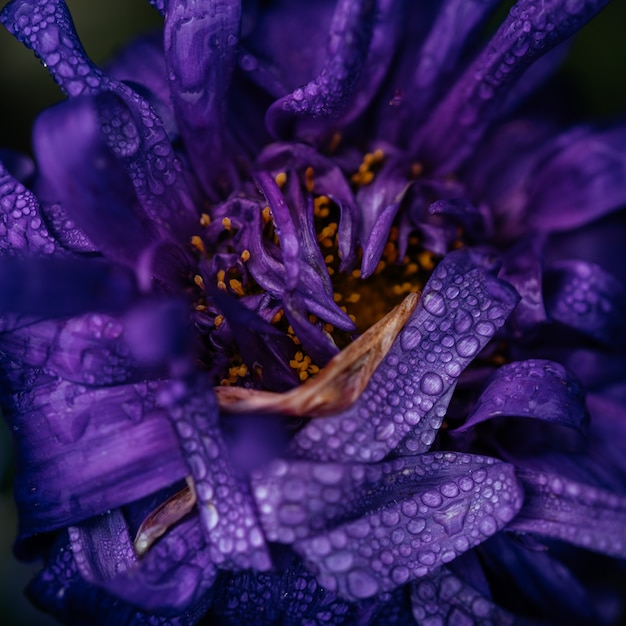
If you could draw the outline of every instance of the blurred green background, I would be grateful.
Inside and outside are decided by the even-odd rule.
[[[575,116],[582,115],[606,119],[626,111],[626,1],[616,0],[578,35],[570,55],[560,72],[556,84],[575,91],[577,96]],[[0,146],[28,152],[30,144],[30,127],[37,112],[62,98],[58,89],[31,52],[25,49],[0,26]],[[97,63],[102,63],[134,34],[153,29],[161,23],[161,18],[146,0],[67,0],[86,50]],[[3,626],[33,625],[41,626],[57,623],[28,606],[21,591],[37,567],[18,563],[11,557],[11,547],[17,524],[11,493],[10,435],[2,423],[0,430],[0,602]],[[7,3],[0,1],[0,7]]]

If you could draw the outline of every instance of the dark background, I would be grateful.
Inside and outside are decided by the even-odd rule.
[[[570,55],[551,87],[576,94],[574,117],[609,119],[626,111],[626,1],[616,0],[578,35]],[[63,98],[58,89],[31,52],[24,48],[0,26],[0,146],[26,152],[30,151],[30,128],[37,111]],[[67,0],[83,43],[90,56],[98,63],[102,63],[134,34],[155,28],[161,23],[161,18],[146,0]],[[43,626],[57,623],[31,608],[22,596],[22,590],[37,567],[18,563],[11,557],[11,546],[17,523],[11,493],[10,435],[2,423],[0,427],[0,606],[2,610],[2,623],[6,626],[28,625]],[[0,7],[7,3],[0,0]]]

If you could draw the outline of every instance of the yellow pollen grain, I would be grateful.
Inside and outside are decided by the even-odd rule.
[[[265,206],[262,211],[262,218],[264,222],[264,223],[268,223],[272,220],[272,216],[270,207],[269,206]]]
[[[224,229],[228,231],[231,229],[232,225],[230,218],[226,217],[224,217],[221,222]]]
[[[308,318],[309,320],[312,324],[316,323],[318,319],[316,315],[312,314],[310,314]]]
[[[359,293],[354,292],[345,297],[345,301],[349,303],[358,303],[361,297],[361,294]]]
[[[327,271],[329,275],[329,276],[333,276],[335,272],[335,270],[331,267],[327,267]]]
[[[354,278],[358,278],[357,279],[361,277],[361,271],[360,269],[356,269],[351,272],[351,276]]]
[[[376,268],[375,273],[376,274],[378,274],[385,270],[387,264],[386,263],[384,260],[380,260]]]
[[[244,263],[248,261],[249,260],[251,255],[249,250],[245,249],[241,252],[240,258]]]
[[[198,275],[195,275],[193,279],[195,284],[202,289],[206,288],[205,287],[204,282],[202,276]]]
[[[330,334],[334,332],[334,330],[335,330],[333,325],[329,323],[325,323],[323,327],[324,331]]]
[[[224,316],[220,314],[219,314],[215,317],[214,322],[215,328],[219,328],[222,324],[224,320]]]
[[[281,321],[284,315],[284,311],[281,309],[275,313],[273,317],[271,322],[272,324],[276,324]]]
[[[210,225],[211,221],[211,220],[210,216],[206,213],[202,213],[201,215],[200,222],[201,226],[206,227]]]
[[[304,175],[305,182],[305,186],[308,192],[311,193],[313,192],[314,184],[313,178],[314,174],[314,169],[310,166],[306,168]]]
[[[413,262],[409,262],[405,267],[404,274],[408,276],[414,274],[415,274],[419,271],[419,267],[417,263]]]
[[[420,162],[416,162],[411,165],[411,175],[413,178],[417,178],[422,174],[423,170],[423,166]]]
[[[300,381],[303,382],[308,379],[309,375],[308,372],[304,371],[300,371],[298,376]]]
[[[225,270],[221,269],[217,271],[217,281],[220,282],[224,282],[225,278]]]
[[[204,244],[202,240],[199,236],[195,235],[191,237],[190,241],[192,246],[202,253],[206,253],[205,249]]]
[[[223,290],[221,291],[226,291],[227,289],[225,281],[221,280],[223,281],[218,281],[217,284],[218,289]]]
[[[230,281],[229,279],[229,285],[232,291],[238,295],[243,297],[244,293],[244,292],[241,281],[235,279],[231,279]]]
[[[287,180],[287,176],[286,172],[279,172],[275,177],[275,181],[279,188],[283,187]]]
[[[333,263],[334,261],[334,255],[330,254],[324,258],[324,262],[328,265]]]
[[[427,251],[423,251],[418,254],[418,260],[421,267],[427,271],[431,271],[435,265],[432,254]]]
[[[337,132],[335,132],[332,137],[330,142],[329,149],[330,152],[334,152],[338,147],[341,141],[342,137],[341,133]]]
[[[196,304],[194,308],[195,308],[196,311],[201,312],[205,311],[207,310],[207,306],[202,304]]]
[[[341,301],[343,297],[342,294],[338,293],[334,293],[333,296],[333,298],[335,302],[339,302]]]

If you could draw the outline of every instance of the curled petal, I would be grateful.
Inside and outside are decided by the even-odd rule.
[[[626,559],[626,498],[594,486],[573,481],[557,475],[525,469],[517,473],[524,487],[525,497],[523,506],[517,517],[509,524],[508,529],[557,538],[591,550]]]
[[[124,168],[149,219],[165,232],[174,232],[185,237],[189,235],[195,212],[186,182],[161,121],[145,100],[126,85],[107,76],[90,61],[80,43],[67,8],[63,0],[19,0],[8,4],[0,15],[0,19],[14,35],[40,57],[54,78],[70,97],[91,94],[99,105],[100,129],[109,148]],[[62,135],[65,141],[55,154],[65,153],[69,144],[64,129]],[[31,38],[26,32],[34,33]]]
[[[436,453],[400,459],[379,465],[316,463],[305,461],[276,461],[253,475],[254,493],[268,539],[291,544],[312,568],[323,586],[353,600],[363,599],[394,588],[415,578],[423,576],[484,540],[502,528],[515,514],[521,505],[522,497],[512,466],[484,457],[446,453]],[[497,505],[493,505],[485,494],[494,490],[498,490]],[[383,562],[381,567],[372,566],[373,562]]]
[[[555,231],[570,230],[590,222],[626,204],[626,125],[622,124],[609,130],[576,129],[557,138],[552,144],[552,154],[538,164],[532,175],[532,186],[528,180],[529,188],[527,214],[533,227],[541,231]]]
[[[410,439],[403,444],[409,454],[424,452],[431,446],[445,414],[448,402],[459,375],[503,323],[517,302],[518,296],[509,285],[497,279],[480,266],[482,258],[474,258],[466,252],[456,252],[447,256],[434,271],[413,314],[372,377],[364,392],[352,406],[338,414],[312,422],[296,435],[291,444],[292,454],[321,460],[374,461],[384,458],[410,433]]]
[[[199,603],[215,580],[216,572],[209,555],[198,518],[184,522],[170,533],[142,559],[138,561],[132,547],[125,519],[121,510],[117,509],[69,528],[69,535],[74,555],[80,572],[90,582],[147,611],[161,612],[175,616]]]
[[[609,0],[586,0],[575,3],[558,0],[519,0],[495,34],[475,60],[435,108],[414,142],[413,150],[428,160],[439,172],[451,172],[464,161],[500,112],[500,108],[511,88],[532,62],[563,41],[587,22],[606,4]]]
[[[274,103],[267,112],[266,124],[271,133],[278,138],[294,134],[312,140],[319,134],[319,120],[322,120],[322,129],[331,120],[338,119],[346,112],[366,59],[372,37],[374,19],[378,3],[372,0],[339,0],[331,24],[326,63],[318,76],[302,87]]]
[[[479,423],[500,416],[512,416],[537,419],[574,429],[584,435],[588,434],[589,418],[585,405],[582,385],[571,373],[558,363],[542,360],[531,360],[511,363],[502,366],[491,376],[465,423],[455,431],[460,432],[473,427]]]
[[[109,593],[102,587],[87,581],[80,571],[70,543],[67,541],[67,537],[64,533],[55,546],[45,567],[29,585],[26,592],[30,599],[39,607],[52,615],[65,624],[81,624],[88,623],[94,626],[111,626],[115,625],[134,626],[193,626],[206,608],[201,605],[185,612],[181,615],[159,615],[152,611],[141,611],[132,603],[128,603]]]
[[[544,295],[546,310],[549,318],[581,333],[607,346],[623,346],[626,342],[626,290],[620,281],[597,265],[581,261],[560,261],[549,268],[544,275]]]

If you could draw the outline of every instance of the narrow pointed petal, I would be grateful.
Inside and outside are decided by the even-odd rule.
[[[274,103],[266,114],[266,126],[275,137],[289,137],[294,136],[308,140],[315,140],[321,130],[329,130],[329,121],[336,120],[344,114],[353,97],[354,90],[364,66],[372,37],[374,20],[376,12],[376,3],[372,0],[339,0],[331,24],[326,63],[318,76],[305,85]]]
[[[500,108],[511,88],[535,59],[540,57],[579,29],[607,4],[608,0],[586,0],[579,2],[563,2],[559,0],[519,0],[491,40],[437,106],[421,130],[413,147],[414,152],[422,156],[439,172],[451,172],[464,162],[500,112]]]
[[[236,475],[230,462],[227,449],[217,422],[218,413],[216,401],[212,390],[206,391],[193,387],[194,394],[184,389],[178,389],[175,385],[169,391],[168,410],[195,486],[198,507],[204,534],[210,549],[211,559],[216,566],[224,568],[253,568],[262,572],[271,566],[264,537],[258,525],[248,487],[242,478]]]
[[[226,98],[232,72],[235,67],[240,30],[241,14],[241,3],[225,0],[212,0],[208,5],[184,0],[171,0],[168,5],[165,22],[164,45],[173,104],[175,109],[177,122],[194,171],[204,190],[211,197],[219,197],[219,188],[227,186],[228,170],[225,126]]]
[[[444,417],[451,394],[462,371],[480,351],[503,323],[518,301],[518,296],[510,286],[497,279],[480,266],[481,260],[461,251],[447,256],[435,270],[413,314],[359,398],[350,408],[336,415],[312,422],[296,435],[290,447],[293,455],[323,460],[362,461],[378,461],[393,451],[409,433],[411,439],[403,444],[413,454],[427,451],[433,442]]]
[[[534,533],[542,536],[553,537],[595,551],[621,558],[626,558],[626,498],[594,486],[577,482],[553,474],[528,470],[517,471],[524,488],[525,496],[524,505],[518,515],[507,527],[511,530]]]

